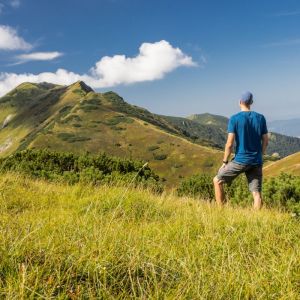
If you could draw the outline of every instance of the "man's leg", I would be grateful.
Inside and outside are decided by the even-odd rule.
[[[214,177],[213,182],[214,183],[215,195],[216,201],[219,206],[222,206],[225,202],[225,197],[224,186],[224,182],[216,177]]]
[[[234,162],[230,162],[224,167],[220,168],[217,175],[213,180],[215,192],[215,196],[217,204],[221,206],[225,203],[225,199],[224,184],[228,184],[232,182],[239,174],[243,172],[245,167],[242,165]]]
[[[260,210],[262,206],[262,199],[261,192],[252,192],[253,198],[254,199],[253,208],[257,210]]]
[[[262,186],[262,166],[255,166],[246,171],[247,180],[248,178],[249,189],[252,193],[254,202],[253,203],[253,208],[258,210],[261,209],[262,205],[262,192],[261,194]]]

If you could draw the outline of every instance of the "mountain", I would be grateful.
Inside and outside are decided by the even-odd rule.
[[[268,122],[268,126],[270,131],[272,131],[277,132],[282,134],[291,136],[298,137],[300,138],[300,119],[298,118],[299,119],[281,120],[280,120]]]
[[[196,122],[203,125],[207,125],[214,126],[218,128],[222,129],[226,131],[227,126],[228,122],[228,118],[223,116],[210,114],[209,113],[206,113],[202,114],[194,114],[190,116],[187,117],[187,118]]]
[[[165,119],[142,108],[129,104],[122,98],[114,92],[96,93],[83,82],[79,81],[69,86],[62,86],[45,83],[37,84],[23,83],[0,99],[0,124],[2,124],[0,131],[0,155],[5,156],[20,150],[31,148],[47,148],[55,150],[70,151],[77,153],[83,153],[87,151],[91,153],[98,153],[104,151],[111,155],[134,158],[149,161],[150,166],[157,174],[166,179],[166,184],[170,186],[178,183],[183,178],[199,172],[215,172],[219,165],[222,158],[222,152],[213,148],[193,143],[180,129]]]
[[[292,155],[286,157],[280,160],[270,164],[264,168],[264,174],[267,176],[276,176],[280,174],[282,172],[289,173],[291,174],[300,176],[300,152],[299,152]]]
[[[207,114],[198,114],[190,116],[186,118],[181,118],[186,121],[178,121],[180,118],[166,117],[167,120],[183,132],[187,132],[187,136],[188,135],[192,136],[195,141],[201,141],[204,137],[210,141],[211,145],[221,148],[223,148],[226,141],[227,132],[227,124],[229,119],[225,117],[206,113]],[[273,132],[270,132],[269,135],[270,139],[269,144],[267,151],[267,154],[270,155],[277,153],[282,157],[284,157],[294,153],[300,151],[300,138],[288,136]]]
[[[173,186],[184,178],[200,172],[212,173],[216,171],[222,158],[222,152],[226,139],[227,118],[208,114],[196,115],[185,118],[156,115],[143,108],[125,102],[123,98],[113,92],[97,93],[83,82],[79,81],[69,86],[63,86],[46,83],[35,84],[31,83],[23,83],[0,99],[0,156],[4,156],[29,148],[48,148],[54,150],[70,151],[76,153],[88,152],[93,153],[105,152],[112,155],[149,161],[150,166],[157,174],[166,179],[166,185]],[[300,150],[300,139],[272,133],[270,138],[269,155],[277,151],[282,157]]]

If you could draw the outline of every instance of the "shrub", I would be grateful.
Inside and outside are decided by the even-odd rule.
[[[105,124],[108,125],[118,125],[120,123],[125,123],[129,124],[134,122],[134,120],[132,118],[126,117],[122,115],[119,115],[115,116],[105,121]]]
[[[78,136],[72,133],[60,132],[62,133],[58,133],[58,136],[61,140],[66,141],[70,143],[84,141],[90,140],[92,138],[88,137]]]
[[[211,201],[214,197],[214,192],[212,184],[212,176],[204,174],[200,174],[202,175],[196,175],[189,178],[181,182],[180,186],[177,189],[177,194],[180,196],[187,196],[195,198],[200,198],[202,199]]]
[[[112,130],[119,131],[126,130],[126,128],[118,126],[112,126],[110,127]]]
[[[83,103],[86,103],[91,105],[100,106],[101,104],[101,100],[97,98],[93,98],[95,99],[89,99],[84,101]]]
[[[280,176],[272,178],[265,179],[263,186],[263,196],[264,204],[268,207],[274,207],[289,211],[294,212],[300,215],[300,177],[282,173]],[[200,199],[208,200],[210,201],[214,199],[214,189],[212,181],[214,176],[210,175],[202,174],[200,175],[196,175],[182,181],[177,190],[177,194],[181,196],[185,195]],[[244,206],[252,204],[252,196],[248,189],[247,181],[245,176],[241,175],[233,181],[231,185],[225,185],[225,190],[227,199],[230,200],[231,204]]]
[[[81,117],[75,114],[71,114],[67,116],[66,117],[64,120],[66,123],[71,121],[75,121],[79,122],[83,120],[80,118]]]
[[[173,167],[175,168],[179,168],[183,167],[183,164],[181,164],[175,163]]]
[[[59,152],[47,150],[34,150],[28,149],[14,154],[6,158],[0,158],[0,168],[1,172],[13,171],[23,173],[36,178],[40,178],[53,181],[65,181],[72,184],[82,181],[94,184],[108,183],[117,184],[127,184],[132,182],[135,185],[149,188],[155,192],[162,192],[162,186],[159,178],[148,166],[142,167],[144,162],[113,157],[109,156],[104,153],[93,156],[89,154],[81,155],[65,152]]]
[[[151,146],[150,145],[147,149],[149,150],[147,151],[154,151],[160,148],[159,146],[155,145]]]
[[[99,109],[99,106],[98,105],[90,104],[83,104],[79,107],[85,112],[88,112]]]
[[[155,160],[165,160],[167,157],[167,155],[165,154],[155,154],[153,155]]]

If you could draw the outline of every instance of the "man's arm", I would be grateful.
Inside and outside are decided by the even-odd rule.
[[[228,158],[229,159],[232,152],[233,152],[233,148],[235,139],[235,134],[233,133],[228,133],[227,141],[225,147],[224,155],[223,160],[223,162],[228,162]]]
[[[269,138],[267,133],[265,134],[263,134],[262,139],[262,154],[265,155],[268,144]]]

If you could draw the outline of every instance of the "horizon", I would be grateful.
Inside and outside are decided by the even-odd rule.
[[[153,113],[183,117],[193,114],[209,113],[228,117],[239,111],[238,100],[243,91],[250,90],[254,95],[253,110],[263,113],[270,122],[276,120],[288,120],[300,118],[299,91],[298,85],[300,60],[299,54],[300,42],[300,5],[295,1],[273,1],[244,3],[234,0],[227,2],[191,1],[187,4],[182,1],[160,1],[114,0],[88,1],[83,13],[79,0],[74,1],[72,6],[54,0],[49,3],[38,3],[32,0],[0,0],[0,97],[23,81],[39,82],[44,81],[61,84],[69,84],[81,79],[98,92],[109,90],[116,92],[131,104],[144,107]]]

